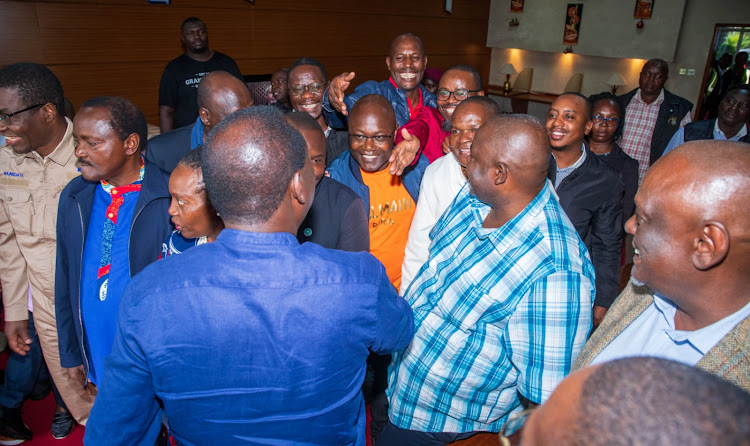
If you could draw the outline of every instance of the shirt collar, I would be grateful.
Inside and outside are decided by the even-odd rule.
[[[142,183],[145,177],[145,161],[141,155],[141,166],[139,172],[139,177],[137,181],[131,184]],[[109,194],[113,190],[117,188],[105,180],[102,180],[101,183],[102,188]]]
[[[747,135],[748,131],[747,128],[747,124],[743,124],[743,125],[737,134],[729,136],[724,134],[721,130],[718,125],[718,119],[716,119],[714,127],[714,135],[721,134],[725,139],[729,140],[733,139],[737,140]]]
[[[521,240],[520,233],[531,231],[536,228],[535,220],[537,215],[541,212],[553,193],[553,189],[549,180],[537,195],[522,211],[499,228],[483,228],[482,223],[491,210],[489,206],[485,204],[472,195],[472,201],[470,205],[473,209],[474,218],[478,223],[475,230],[479,239],[489,238],[496,248],[501,253],[514,246]],[[468,183],[463,187],[470,187]]]
[[[407,102],[408,108],[410,115],[410,119],[414,118],[418,110],[422,107],[423,103],[423,96],[421,88],[418,85],[417,89],[419,93],[419,99],[417,104],[413,106],[410,99],[407,96]],[[389,80],[392,85],[397,89],[401,89],[389,75]]]
[[[641,96],[641,92],[640,88],[639,88],[635,97],[640,102],[645,105],[650,106],[658,105],[660,106],[663,102],[665,98],[664,92],[664,88],[662,88],[657,98],[654,102],[650,104],[646,104],[643,100]]]
[[[666,323],[669,328],[665,333],[675,342],[688,342],[704,355],[712,348],[739,322],[750,314],[750,302],[738,311],[710,325],[694,331],[675,330],[674,319],[677,307],[673,302],[656,293],[654,295],[654,303],[656,308],[664,318]]]
[[[555,169],[559,172],[566,172],[571,171],[581,166],[585,160],[587,155],[586,154],[585,144],[586,143],[582,144],[582,153],[578,160],[573,164],[572,165],[565,168],[559,168]]]
[[[75,144],[72,137],[73,125],[71,120],[65,117],[66,125],[66,130],[62,139],[47,158],[59,165],[65,165],[75,153]],[[16,158],[16,163],[19,164],[27,157],[29,158],[38,159],[43,161],[40,155],[36,151],[32,151]]]

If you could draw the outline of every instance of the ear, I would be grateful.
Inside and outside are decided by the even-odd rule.
[[[589,134],[593,127],[593,120],[588,120],[585,125],[585,135],[589,135]]]
[[[138,151],[140,144],[140,137],[137,133],[132,133],[126,138],[124,142],[124,146],[126,155],[132,156]]]
[[[391,69],[391,61],[389,56],[387,56],[385,60],[389,73]]]
[[[727,256],[729,249],[729,235],[724,225],[718,222],[709,222],[704,225],[698,238],[694,241],[693,248],[692,259],[694,267],[701,271],[707,270],[721,263]]]
[[[508,173],[509,173],[507,165],[501,162],[496,164],[495,168],[494,185],[498,186],[506,182],[508,178]]]
[[[428,60],[428,56],[426,55],[424,55],[424,67],[422,68],[427,68]]]
[[[54,121],[59,113],[56,108],[52,103],[48,103],[43,105],[40,110],[44,117],[45,122],[49,123]]]
[[[199,116],[204,126],[210,126],[211,122],[210,120],[211,116],[211,113],[205,108],[200,108],[199,111]]]
[[[314,197],[308,196],[306,189],[305,191],[304,182],[302,176],[302,170],[295,172],[295,173],[290,183],[290,189],[292,197],[301,205],[304,205],[310,200]]]

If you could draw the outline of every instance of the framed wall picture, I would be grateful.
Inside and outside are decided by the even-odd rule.
[[[563,44],[570,45],[577,45],[581,23],[583,4],[580,3],[576,4],[568,4],[564,30]]]
[[[521,13],[523,12],[524,4],[524,0],[511,0],[511,4],[510,11],[513,12]]]
[[[652,16],[653,8],[655,0],[636,0],[634,14],[634,18],[643,19],[650,19]]]

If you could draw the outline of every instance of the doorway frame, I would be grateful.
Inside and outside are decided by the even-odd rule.
[[[750,27],[750,23],[744,23],[740,24],[736,23],[717,23],[714,27],[713,37],[709,49],[709,53],[705,63],[703,76],[699,92],[697,104],[695,109],[696,113],[693,117],[694,121],[701,120],[706,111],[703,109],[704,101],[704,97],[708,82],[710,78],[711,70],[711,64],[715,58],[714,50],[719,29],[725,27],[737,27],[748,28]]]

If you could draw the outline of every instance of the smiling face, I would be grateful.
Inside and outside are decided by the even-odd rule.
[[[310,65],[302,65],[293,68],[289,73],[288,84],[290,91],[289,97],[292,106],[296,111],[308,113],[312,117],[321,124],[321,128],[326,128],[322,113],[322,101],[326,83],[325,77],[318,67]],[[319,92],[311,92],[309,87],[313,85],[320,86]],[[300,87],[307,87],[298,96],[293,90]]]
[[[169,191],[172,198],[168,212],[175,227],[186,238],[194,238],[211,235],[215,230],[216,217],[215,212],[208,202],[207,194],[203,181],[201,169],[195,169],[179,163],[170,176],[169,185]]]
[[[194,53],[202,53],[208,50],[208,37],[207,30],[204,24],[200,22],[195,21],[185,24],[182,30],[182,41],[188,51]]]
[[[604,119],[613,118],[619,119],[620,117],[617,105],[612,99],[605,99],[596,102],[593,106],[592,115],[595,117],[593,126],[590,135],[590,140],[599,143],[606,143],[612,140],[617,130],[618,126],[616,122]],[[596,117],[603,118],[597,120]],[[602,121],[597,124],[596,121]]]
[[[0,121],[0,135],[4,136],[8,145],[11,147],[14,152],[21,154],[30,152],[39,148],[49,139],[48,130],[45,129],[44,115],[40,107],[17,114],[11,117],[11,124],[8,126]],[[5,88],[0,88],[0,113],[5,113],[10,114],[36,104],[26,104],[20,100],[17,89],[15,88],[7,87]]]
[[[351,154],[362,169],[367,172],[376,172],[384,170],[389,167],[389,159],[393,150],[395,134],[397,126],[394,113],[388,102],[381,95],[382,101],[372,101],[356,104],[349,117],[349,141]],[[360,140],[366,137],[365,141]]]
[[[131,134],[124,141],[120,139],[110,124],[112,114],[104,107],[84,107],[79,110],[74,119],[73,136],[77,144],[74,154],[78,157],[81,174],[88,181],[109,181],[116,185],[122,185],[117,181],[121,175],[126,174],[126,166],[131,157],[138,151],[139,139],[138,134]]]
[[[386,63],[393,81],[397,84],[399,88],[405,91],[412,91],[418,88],[427,64],[427,58],[419,41],[414,36],[403,36],[398,38],[392,43],[390,55],[386,59]]]
[[[686,166],[672,162],[667,165],[663,163],[652,167],[647,174],[635,197],[636,212],[625,224],[626,231],[633,235],[633,245],[635,252],[633,259],[632,278],[639,284],[645,284],[664,295],[671,296],[672,283],[686,274],[680,266],[691,259],[691,248],[693,240],[689,223],[692,219],[681,196],[683,188],[678,186],[674,178],[675,172],[687,172]]]
[[[576,147],[580,150],[585,136],[590,132],[593,124],[586,115],[586,104],[584,99],[573,95],[561,95],[551,104],[546,124],[547,133],[553,150],[564,150],[568,148]]]
[[[449,70],[442,77],[438,88],[437,101],[437,107],[442,117],[446,120],[450,120],[456,108],[462,101],[456,98],[454,94],[450,94],[447,98],[440,95],[439,92],[446,89],[449,93],[461,89],[472,91],[481,90],[481,86],[476,84],[474,76],[470,73],[466,71],[454,70]],[[483,92],[468,93],[468,97],[474,96],[479,94],[483,96]]]
[[[467,166],[471,152],[471,147],[476,133],[480,126],[490,118],[489,114],[486,109],[481,104],[473,103],[468,103],[461,106],[453,116],[451,123],[449,142],[451,152],[462,166]]]

